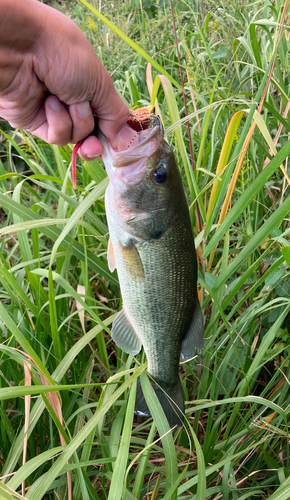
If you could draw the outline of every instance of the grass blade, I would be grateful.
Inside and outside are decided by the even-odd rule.
[[[173,440],[169,425],[162,408],[153,388],[145,372],[140,378],[142,386],[143,393],[157,428],[162,441],[167,466],[166,469],[166,490],[170,489],[175,482],[178,476],[177,463],[177,459]],[[177,489],[172,494],[172,500],[177,499]]]
[[[221,225],[206,247],[203,253],[203,258],[206,258],[218,243],[224,234],[243,212],[245,208],[254,198],[263,187],[267,181],[279,167],[280,165],[290,153],[290,140],[277,154],[249,187],[238,200]]]
[[[98,11],[85,0],[80,1],[89,9],[106,25],[114,32],[134,50],[139,54],[156,69],[162,74],[167,77],[169,81],[175,85],[179,90],[183,90],[182,89],[181,85],[154,60],[135,42],[127,36],[116,26]]]
[[[132,426],[134,414],[135,399],[136,393],[136,380],[131,386],[128,404],[126,414],[120,445],[119,450],[115,464],[111,482],[110,491],[109,490],[108,500],[121,500],[122,496],[123,488],[123,484],[126,491],[126,484],[124,484],[125,473],[127,465],[131,436]]]

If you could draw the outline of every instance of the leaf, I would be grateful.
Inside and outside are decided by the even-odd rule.
[[[282,277],[284,273],[283,270],[278,268],[269,276],[265,279],[265,285],[268,286],[272,285],[278,282],[278,280]],[[290,247],[289,248],[290,250]]]
[[[51,267],[50,266],[48,274],[49,308],[51,332],[53,341],[54,353],[59,362],[62,358],[61,345],[59,335],[57,320],[57,314],[55,297],[54,288],[53,276]]]
[[[61,233],[56,240],[51,253],[51,266],[54,259],[59,246],[63,241],[70,231],[87,211],[95,201],[99,199],[99,198],[103,193],[103,184],[107,186],[107,178],[98,185],[96,187],[89,195],[85,197],[73,214],[63,229]]]
[[[209,287],[212,288],[213,288],[216,283],[218,279],[218,276],[215,275],[207,272],[205,274],[205,280]]]
[[[197,479],[198,477],[197,489],[196,500],[205,500],[206,498],[206,483],[205,464],[202,449],[199,442],[197,437],[192,428],[191,429],[191,434],[193,438],[195,446],[197,458],[198,470],[198,474]]]
[[[44,219],[37,220],[26,222],[22,221],[5,227],[0,229],[0,234],[4,235],[5,234],[11,234],[15,232],[21,231],[30,230],[34,228],[40,228],[52,225],[62,224],[66,224],[68,220],[69,219],[50,219],[46,218]]]
[[[234,140],[241,120],[244,114],[244,110],[242,110],[235,113],[231,119],[224,140],[218,163],[216,170],[216,175],[220,175],[227,163]],[[209,201],[207,211],[207,221],[211,220],[214,213],[214,206],[217,195],[218,189],[220,184],[220,180],[216,180],[213,184]]]
[[[91,251],[87,250],[85,255],[84,249],[82,245],[76,241],[72,243],[70,238],[67,236],[62,239],[61,243],[63,248],[71,248],[72,253],[79,259],[85,262],[86,258],[89,266],[102,276],[106,278],[109,282],[118,285],[117,275],[116,272],[112,273],[109,270],[107,265],[100,259],[94,255]],[[29,209],[6,196],[0,194],[0,203],[2,207],[18,215],[25,220],[30,220],[41,219],[41,216]],[[57,240],[61,233],[61,232],[57,227],[49,228],[43,227],[41,232],[53,241]]]
[[[146,373],[142,373],[140,377],[143,393],[147,404],[155,423],[162,441],[166,462],[166,490],[170,489],[175,482],[178,476],[177,462],[177,458],[173,440],[169,425],[166,417],[160,403],[150,382]],[[171,498],[172,500],[177,499],[177,491],[175,490],[172,494]]]
[[[45,366],[23,334],[18,328],[7,311],[0,302],[0,317],[9,330],[14,336],[19,343],[25,350],[29,355],[35,364],[47,378],[50,382],[50,383],[54,384],[54,381]]]
[[[36,470],[44,464],[47,463],[50,459],[64,450],[64,446],[60,446],[50,449],[36,456],[31,459],[24,465],[19,468],[8,482],[7,485],[11,488],[16,490],[23,481],[28,477]]]
[[[123,487],[123,483],[126,490],[126,484],[124,484],[125,474],[127,463],[129,451],[131,436],[133,420],[134,416],[134,412],[136,389],[136,380],[132,385],[130,391],[123,430],[118,453],[113,472],[108,498],[108,500],[121,500],[122,496]]]
[[[243,194],[235,203],[231,210],[227,215],[225,219],[206,247],[203,254],[203,258],[206,258],[222,238],[224,234],[238,218],[259,192],[263,189],[266,182],[270,178],[280,165],[290,153],[290,140],[276,155]],[[270,234],[271,230],[267,233]]]
[[[64,429],[62,412],[61,401],[60,397],[57,391],[52,391],[54,392],[49,392],[46,396],[59,422],[60,426]],[[69,470],[67,473],[68,496],[68,500],[72,500],[72,488],[71,473]],[[68,444],[64,438],[64,433],[59,430],[59,436],[62,447]],[[41,374],[40,375],[43,385],[50,385],[48,380]]]
[[[97,10],[92,6],[85,0],[80,1],[87,7],[105,24],[114,32],[124,41],[139,54],[156,69],[162,74],[167,77],[169,81],[175,85],[178,89],[182,91],[181,85],[168,73],[152,58],[135,42],[121,31],[119,28],[110,21]]]
[[[284,258],[289,268],[290,266],[290,246],[283,246],[281,250]]]
[[[51,376],[57,384],[63,378],[66,372],[73,361],[85,346],[102,331],[102,326],[96,325],[85,335],[79,339],[77,343],[68,351]],[[11,449],[11,451],[6,461],[5,467],[2,472],[3,475],[11,472],[17,462],[22,450],[24,436],[23,429],[17,437]],[[31,412],[30,425],[28,431],[28,436],[30,435],[38,421],[45,407],[44,401],[38,400],[34,405]],[[115,314],[104,320],[104,324],[108,326],[112,323],[116,315]]]
[[[50,272],[51,272],[52,278],[54,280],[64,288],[75,300],[79,302],[80,305],[90,314],[91,318],[95,319],[95,321],[101,325],[103,329],[110,333],[109,329],[107,328],[105,323],[101,321],[99,317],[89,305],[84,302],[82,298],[71,286],[62,276],[57,273],[53,272],[40,269],[37,269],[33,271],[37,275],[49,278]]]
[[[144,449],[141,453],[140,461],[136,476],[133,487],[132,493],[136,498],[140,497],[142,486],[144,484],[144,480],[146,475],[147,465],[149,460],[150,454],[150,450],[152,443],[153,445],[153,440],[156,428],[155,424],[153,423],[147,438],[146,445]],[[132,461],[130,465],[132,465]]]
[[[27,433],[29,424],[30,408],[31,399],[31,395],[25,395],[25,417],[24,430],[25,436],[23,446],[23,466],[26,462],[27,454],[27,449],[28,437]],[[30,386],[31,384],[31,364],[26,362],[24,362],[25,384],[25,386]],[[22,495],[25,496],[25,481],[23,481],[22,486]]]
[[[262,64],[260,54],[260,48],[257,40],[256,31],[256,25],[253,23],[251,23],[249,27],[249,31],[252,48],[252,50],[256,60],[256,62],[259,68],[262,68]]]
[[[284,308],[283,314],[282,312],[263,338],[261,343],[251,364],[247,372],[247,377],[242,380],[240,384],[239,389],[238,396],[242,396],[251,389],[252,385],[254,384],[257,377],[257,374],[263,365],[263,359],[267,350],[275,339],[277,332],[281,326],[290,309],[290,304]],[[230,418],[227,424],[225,434],[226,438],[235,422],[239,407],[239,404],[232,413]]]
[[[18,499],[21,500],[25,500],[25,497],[19,494],[6,485],[1,481],[0,482],[0,499],[3,500],[14,500]]]
[[[102,421],[104,417],[114,403],[123,393],[138,377],[142,373],[146,366],[145,364],[136,370],[133,375],[124,382],[96,412],[93,417],[89,420],[76,436],[72,438],[70,444],[62,454],[62,455],[57,458],[49,470],[42,477],[41,483],[38,484],[33,490],[29,490],[27,497],[31,500],[38,500],[49,488],[54,480],[72,455],[79,447],[93,429],[95,429],[97,424]]]
[[[76,300],[76,307],[78,311],[79,318],[82,326],[83,332],[86,333],[85,330],[84,314],[84,310],[81,304]],[[85,297],[85,287],[82,285],[78,285],[77,288],[77,292],[80,296]],[[84,300],[85,302],[85,299]]]
[[[226,271],[219,277],[216,283],[213,288],[213,292],[214,291],[218,290],[221,285],[225,283],[229,278],[240,266],[254,251],[265,239],[271,232],[273,228],[277,227],[290,211],[290,196],[284,202],[259,229],[256,233],[250,240],[240,253],[234,259],[231,264],[227,267]],[[237,202],[231,211],[229,216],[231,216],[239,202]],[[211,248],[212,244],[212,241],[215,240],[215,235],[212,239],[209,245]],[[205,253],[208,254],[208,249],[206,249]],[[218,230],[217,234],[221,230]]]

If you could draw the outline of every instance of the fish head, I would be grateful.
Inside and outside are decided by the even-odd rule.
[[[158,239],[167,230],[174,218],[178,200],[176,196],[182,186],[179,170],[176,164],[173,152],[168,144],[164,139],[164,134],[160,119],[157,119],[156,124],[151,128],[137,133],[126,124],[116,138],[112,147],[104,137],[100,137],[103,147],[103,158],[110,181],[105,203],[110,205],[110,211],[122,226],[126,226],[126,231],[136,237],[145,240]]]

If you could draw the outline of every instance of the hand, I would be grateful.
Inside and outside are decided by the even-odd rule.
[[[68,18],[54,9],[34,0],[0,0],[0,116],[8,120],[13,127],[25,129],[49,143],[60,145],[77,142],[87,136],[94,128],[93,112],[98,118],[98,125],[110,142],[126,122],[128,117],[128,108],[119,96],[107,71],[80,29]],[[80,151],[82,158],[88,160],[101,154],[103,148],[96,137],[90,136],[82,145]]]

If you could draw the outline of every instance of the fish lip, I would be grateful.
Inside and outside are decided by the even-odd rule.
[[[164,137],[164,128],[161,121],[160,116],[156,115],[153,122],[154,126],[151,130],[150,134],[145,139],[135,146],[119,152],[117,153],[124,153],[124,151],[135,151],[139,149],[145,145],[149,142],[155,137],[159,135],[161,135],[162,140]]]

